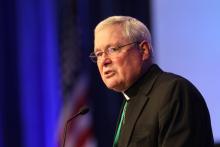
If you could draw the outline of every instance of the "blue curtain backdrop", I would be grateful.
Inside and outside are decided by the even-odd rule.
[[[1,68],[0,77],[0,98],[0,147],[55,147],[55,143],[57,126],[57,122],[59,114],[60,102],[59,73],[59,57],[57,19],[57,2],[53,0],[6,0],[0,2],[0,41],[0,62]]]

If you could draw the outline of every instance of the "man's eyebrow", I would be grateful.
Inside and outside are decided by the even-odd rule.
[[[94,51],[95,52],[100,51],[102,49],[95,48]]]
[[[117,47],[121,44],[118,42],[114,43],[116,44],[109,44],[104,47],[104,49],[96,48],[95,47],[94,52],[101,51],[105,50],[110,47]]]

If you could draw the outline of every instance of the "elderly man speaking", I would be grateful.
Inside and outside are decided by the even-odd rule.
[[[171,73],[165,72],[157,65],[152,60],[153,54],[153,50],[151,42],[151,36],[149,31],[145,25],[137,19],[127,16],[112,16],[102,21],[96,26],[94,34],[94,52],[90,53],[90,58],[97,64],[102,80],[109,89],[123,93],[125,98],[121,109],[121,113],[118,122],[113,145],[115,147],[213,147],[213,137],[209,113],[203,97],[193,84],[184,78],[180,76]]]

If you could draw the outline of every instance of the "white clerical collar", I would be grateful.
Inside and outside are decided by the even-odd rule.
[[[123,91],[122,93],[127,101],[130,100],[130,99]]]

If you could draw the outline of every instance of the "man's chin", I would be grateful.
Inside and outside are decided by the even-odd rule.
[[[106,84],[107,88],[110,89],[114,90],[115,86],[116,85]]]
[[[117,92],[122,92],[123,91],[121,87],[122,86],[120,86],[116,84],[106,84],[107,88]]]

